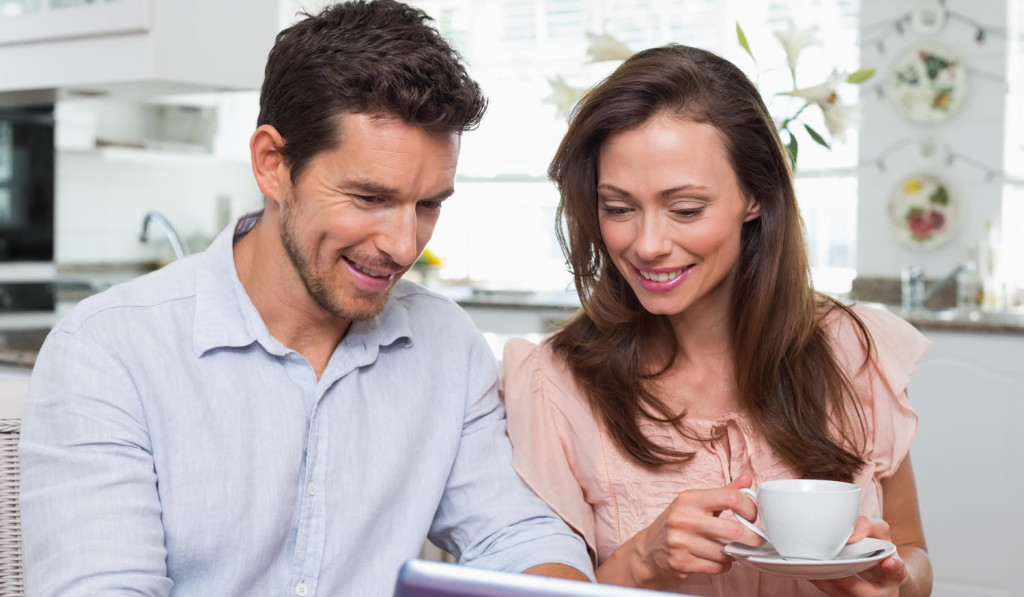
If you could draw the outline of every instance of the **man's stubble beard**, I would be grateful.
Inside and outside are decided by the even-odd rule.
[[[279,230],[283,245],[290,260],[308,293],[319,306],[332,315],[345,321],[357,321],[371,319],[376,316],[383,310],[394,287],[389,288],[381,300],[360,311],[353,304],[347,307],[333,296],[329,282],[314,270],[309,259],[303,253],[297,235],[294,230],[290,206],[296,199],[292,198],[282,202],[279,223]]]

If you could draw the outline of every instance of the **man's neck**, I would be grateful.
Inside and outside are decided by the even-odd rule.
[[[319,380],[335,349],[347,332],[351,322],[337,318],[320,307],[309,295],[299,275],[288,257],[273,223],[268,221],[265,214],[246,235],[235,242],[233,250],[235,264],[241,284],[273,337],[289,348],[303,355],[310,362]]]

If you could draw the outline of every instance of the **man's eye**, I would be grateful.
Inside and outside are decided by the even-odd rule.
[[[436,211],[441,209],[442,205],[441,201],[422,201],[418,203],[422,209],[430,211]]]

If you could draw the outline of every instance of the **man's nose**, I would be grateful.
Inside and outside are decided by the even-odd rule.
[[[386,222],[382,223],[382,228],[379,234],[378,248],[385,253],[396,263],[404,267],[412,266],[419,254],[417,241],[418,221],[415,206],[410,209],[403,207],[394,212],[392,217]]]

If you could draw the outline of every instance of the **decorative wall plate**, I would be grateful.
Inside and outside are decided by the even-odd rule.
[[[913,122],[927,124],[948,120],[962,104],[967,88],[966,68],[960,59],[947,49],[931,42],[916,45],[896,59],[892,65],[886,85],[886,93],[901,116]]]
[[[892,192],[888,207],[890,224],[897,237],[908,246],[925,249],[936,247],[948,241],[959,218],[959,206],[955,198],[950,192],[947,185],[934,176],[926,174],[916,174],[902,181]]]

